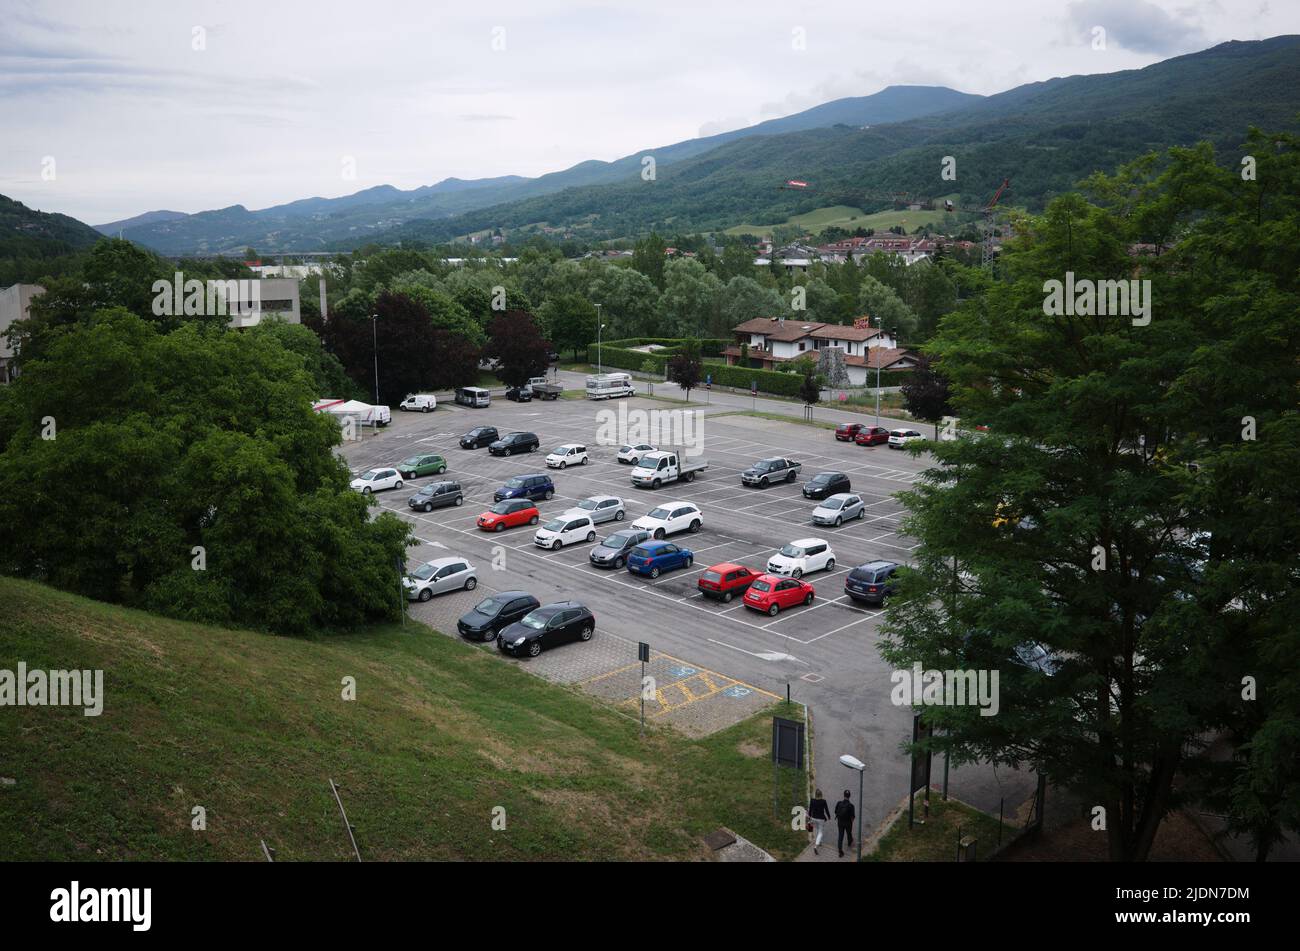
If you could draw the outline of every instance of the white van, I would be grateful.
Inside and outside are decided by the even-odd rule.
[[[487,389],[476,387],[461,387],[456,390],[455,397],[456,403],[471,407],[478,408],[490,406],[491,396]]]
[[[626,373],[611,373],[590,376],[586,378],[587,399],[597,400],[624,397],[632,395],[634,391],[633,383],[631,375]]]
[[[432,394],[419,393],[408,395],[399,406],[400,411],[418,411],[427,413],[436,409],[436,397]]]

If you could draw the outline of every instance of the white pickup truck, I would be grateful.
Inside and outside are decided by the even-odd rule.
[[[647,452],[638,459],[638,463],[631,473],[631,481],[634,486],[657,489],[663,484],[679,481],[691,482],[698,473],[705,471],[708,467],[707,460],[689,460],[679,457],[677,453],[666,451]]]

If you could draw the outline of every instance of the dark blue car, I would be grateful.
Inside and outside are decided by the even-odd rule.
[[[555,487],[550,477],[543,474],[517,476],[511,479],[494,493],[494,501],[498,502],[509,499],[518,499],[525,498],[535,501],[550,500],[555,492]]]
[[[648,541],[639,545],[630,552],[627,558],[627,567],[629,572],[657,578],[661,572],[689,566],[693,563],[693,552],[669,541]]]

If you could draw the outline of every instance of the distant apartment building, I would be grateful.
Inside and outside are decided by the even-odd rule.
[[[30,306],[32,299],[45,292],[45,287],[35,284],[16,284],[0,291],[0,384],[10,383],[19,374],[14,363],[14,353],[5,334],[15,321],[26,319],[30,316]]]
[[[298,280],[290,278],[266,278],[225,283],[235,283],[239,297],[238,303],[225,293],[221,295],[226,302],[226,312],[229,316],[229,326],[233,328],[244,328],[256,326],[265,318],[275,318],[287,323],[301,324],[301,316]]]

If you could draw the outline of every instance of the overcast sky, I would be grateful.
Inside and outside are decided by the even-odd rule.
[[[1300,32],[1300,4],[1292,0],[859,0],[809,3],[792,0],[650,0],[493,2],[276,0],[0,0],[0,192],[41,210],[63,212],[95,225],[159,208],[188,212],[239,204],[255,209],[311,196],[339,196],[384,183],[407,189],[453,176],[538,175],[593,158],[604,160],[785,115],[836,98],[874,93],[891,84],[943,85],[982,95],[1057,76],[1136,68],[1223,42]],[[1096,26],[1106,29],[1104,51],[1092,48]],[[349,157],[356,177],[344,177]]]

